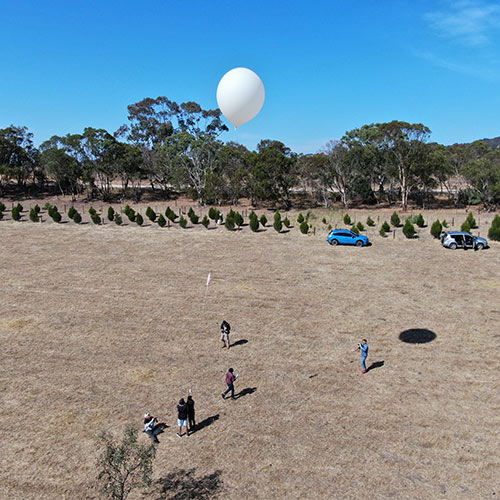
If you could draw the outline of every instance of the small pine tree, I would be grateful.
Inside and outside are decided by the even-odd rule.
[[[219,212],[216,208],[212,207],[211,206],[208,213],[208,217],[215,222],[219,219]]]
[[[114,221],[116,225],[122,225],[122,218],[121,216],[117,211],[114,216]]]
[[[234,221],[237,227],[240,229],[244,222],[244,219],[240,212],[235,212],[233,218]]]
[[[34,208],[32,208],[29,213],[29,217],[32,222],[39,222],[39,218],[37,213],[36,212]]]
[[[448,228],[449,226],[447,221],[445,220],[443,220],[442,223],[442,225],[444,228]]]
[[[309,230],[309,226],[307,222],[304,219],[303,221],[300,225],[299,228],[302,234],[307,234]]]
[[[234,230],[235,226],[234,218],[233,217],[230,212],[227,216],[224,224],[226,228],[226,229],[231,231]]]
[[[497,213],[494,218],[488,231],[488,237],[492,240],[496,241],[500,241],[500,217]]]
[[[346,225],[350,225],[352,224],[351,219],[349,215],[349,214],[346,213],[344,216],[343,220]]]
[[[20,214],[23,210],[23,207],[19,202],[16,206],[16,207],[18,210]]]
[[[461,226],[461,231],[468,232],[470,232],[471,228],[468,221],[466,220]]]
[[[156,213],[152,208],[148,206],[146,210],[146,215],[150,221],[154,223],[156,221],[156,217],[157,217]]]
[[[54,205],[55,206],[51,206],[51,207],[48,211],[49,216],[52,218],[55,223],[59,223],[60,222],[62,217],[58,211],[57,207]]]
[[[210,219],[205,215],[202,220],[201,223],[204,227],[208,229],[208,227],[210,223]]]
[[[39,214],[41,210],[40,206],[37,204],[33,207],[37,215],[39,215]]]
[[[76,211],[73,217],[73,221],[78,224],[80,224],[82,220],[82,217],[79,212]]]
[[[179,224],[181,228],[185,229],[187,226],[187,221],[182,214],[179,220]]]
[[[168,207],[167,208],[165,212],[166,217],[172,222],[175,222],[175,220],[177,217],[177,216],[173,210]]]
[[[70,219],[72,220],[74,216],[77,211],[76,210],[72,205],[69,209],[67,214],[69,218]]]
[[[267,221],[268,221],[266,216],[264,215],[266,214],[262,214],[260,218],[260,223],[264,228],[266,225]]]
[[[415,228],[414,227],[409,218],[406,220],[404,225],[402,231],[405,236],[410,239],[414,237],[416,232]]]
[[[389,232],[390,231],[390,227],[387,221],[384,221],[384,222],[381,227],[381,229],[383,229],[385,233]]]
[[[96,213],[92,214],[91,215],[91,219],[94,224],[97,225],[101,224],[102,221],[101,220],[100,216]]]
[[[400,227],[401,223],[400,217],[399,216],[395,211],[391,216],[391,222],[392,226],[396,227]]]
[[[283,221],[283,225],[288,229],[290,226],[290,221],[286,216],[285,219]]]
[[[142,225],[144,222],[144,220],[141,214],[139,213],[137,213],[135,219],[135,221],[138,226],[142,226]]]
[[[256,215],[254,217],[250,217],[249,222],[250,228],[252,231],[253,232],[257,232],[259,227],[259,221]]]
[[[359,235],[359,231],[360,232],[357,225],[353,225],[351,228],[351,231]]]
[[[51,204],[48,202],[47,201],[43,207],[43,210],[46,210],[48,213],[48,210],[51,208]]]
[[[109,206],[107,212],[107,217],[110,222],[112,222],[114,219],[115,215],[115,211],[113,207]]]
[[[298,218],[297,216],[297,221],[300,225],[301,224],[305,221],[304,215],[303,217],[302,213],[299,213]]]
[[[199,217],[194,211],[191,207],[188,213],[188,216],[192,224],[195,225],[199,223]]]
[[[421,215],[423,214],[417,214],[419,215],[415,218],[415,222],[418,227],[421,228],[425,227],[425,221],[423,216]]]
[[[475,219],[471,211],[469,213],[466,220],[468,222],[470,229],[475,229],[478,227]]]
[[[440,221],[438,220],[436,220],[431,226],[430,232],[433,237],[437,239],[439,239],[440,238],[443,227]]]
[[[281,221],[281,215],[279,211],[276,211],[274,215],[274,222]]]
[[[249,215],[249,220],[251,220],[253,218],[258,218],[256,213],[252,210]]]
[[[135,222],[136,217],[136,213],[133,209],[129,207],[129,209],[126,213],[127,216],[130,222]]]
[[[379,232],[380,236],[382,237],[386,237],[386,232],[382,226]]]
[[[327,223],[327,221],[325,217],[322,218],[322,223],[326,225]]]
[[[358,221],[357,225],[357,229],[360,231],[364,231],[365,229],[365,228],[361,221]]]
[[[280,220],[275,220],[273,224],[273,228],[274,228],[276,232],[280,233],[282,229],[283,225],[282,221]]]
[[[160,214],[157,220],[157,224],[161,227],[163,228],[166,224],[166,220],[162,214]]]
[[[368,217],[366,222],[367,226],[371,227],[375,226],[375,222],[372,220],[370,216]]]
[[[92,207],[90,207],[88,211],[88,213],[89,213],[91,217],[97,213],[95,209]]]

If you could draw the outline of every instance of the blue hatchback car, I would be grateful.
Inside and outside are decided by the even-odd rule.
[[[335,229],[330,232],[327,238],[328,242],[332,245],[337,245],[341,244],[350,245],[354,245],[360,247],[369,245],[369,238],[363,235],[359,235],[347,229]]]

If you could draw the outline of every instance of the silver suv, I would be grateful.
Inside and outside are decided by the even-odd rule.
[[[470,248],[476,250],[481,250],[487,247],[488,243],[486,239],[476,236],[464,231],[451,231],[443,233],[441,240],[443,246],[454,250],[458,248],[462,248],[466,249]]]

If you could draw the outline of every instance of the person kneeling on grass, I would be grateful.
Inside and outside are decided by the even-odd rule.
[[[158,418],[154,417],[148,412],[144,416],[144,428],[143,432],[145,432],[152,439],[153,443],[160,443],[156,435],[162,432],[162,425],[158,423]]]
[[[178,424],[179,430],[177,434],[178,438],[182,437],[182,427],[186,427],[186,436],[189,437],[188,422],[188,406],[182,397],[177,405],[178,417]]]

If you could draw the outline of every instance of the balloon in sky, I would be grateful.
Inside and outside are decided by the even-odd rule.
[[[236,128],[254,118],[259,112],[264,104],[265,96],[265,91],[263,83],[256,73],[246,68],[240,67],[231,70],[224,75],[220,81],[217,90],[217,101],[220,109],[224,115]]]

